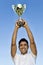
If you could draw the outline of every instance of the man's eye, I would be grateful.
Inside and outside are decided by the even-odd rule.
[[[23,44],[19,45],[22,46],[22,45]]]
[[[27,46],[27,44],[24,44],[24,46]]]

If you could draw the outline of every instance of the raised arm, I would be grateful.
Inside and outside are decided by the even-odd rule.
[[[11,56],[14,57],[16,53],[17,49],[16,42],[17,34],[19,26],[17,25],[17,21],[16,24],[12,37],[11,48]]]
[[[34,55],[37,55],[37,51],[35,42],[33,36],[33,35],[29,27],[25,21],[23,20],[21,21],[25,22],[24,27],[26,29],[28,36],[30,40],[30,46],[31,50]]]

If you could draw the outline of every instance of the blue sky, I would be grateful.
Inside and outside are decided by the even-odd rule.
[[[36,65],[42,65],[43,63],[43,0],[0,0],[0,65],[14,65],[14,64],[11,57],[10,53],[11,47],[10,49],[11,44],[11,40],[12,36],[16,21],[18,18],[17,14],[14,13],[11,6],[13,5],[11,4],[18,4],[19,3],[28,5],[27,6],[27,7],[25,11],[22,16],[22,18],[26,20],[28,24],[28,25],[30,28],[33,34],[36,44],[38,53],[36,63]],[[28,39],[28,38],[26,30],[24,28],[20,28],[22,29],[19,29],[17,39],[17,45],[19,40],[19,39],[23,37],[23,36]],[[29,41],[30,40],[28,40],[28,41]],[[18,50],[18,52],[19,52],[19,51]]]

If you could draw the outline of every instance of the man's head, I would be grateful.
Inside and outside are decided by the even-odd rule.
[[[22,38],[19,42],[19,48],[22,55],[23,53],[23,55],[27,53],[28,52],[29,44],[28,46],[28,41],[24,38]]]

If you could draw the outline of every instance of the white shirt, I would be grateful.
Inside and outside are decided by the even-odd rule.
[[[32,53],[28,53],[24,55],[20,54],[16,54],[14,58],[13,59],[15,65],[35,65],[36,60],[36,56],[31,52]]]

